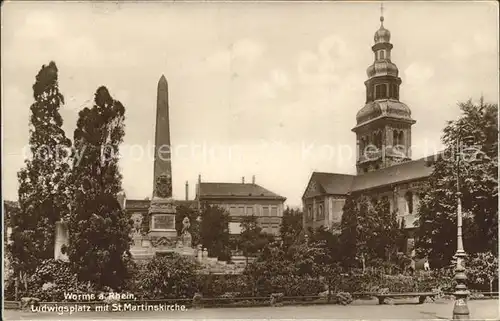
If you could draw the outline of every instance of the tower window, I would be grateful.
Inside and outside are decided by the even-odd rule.
[[[375,99],[380,99],[387,98],[387,85],[385,84],[375,85]]]
[[[376,134],[375,132],[375,142],[374,142],[376,147],[379,148],[383,147],[382,146],[382,134],[381,132],[377,132]]]
[[[393,146],[395,146],[399,145],[398,139],[399,139],[398,131],[396,130],[394,130],[393,133]]]
[[[389,89],[390,89],[389,97],[391,98],[398,99],[399,99],[398,90],[398,85],[396,84],[391,84]]]
[[[379,59],[385,59],[385,51],[384,50],[380,50],[379,53]]]
[[[400,131],[398,135],[398,139],[399,145],[404,145],[404,132],[402,131]]]
[[[394,130],[393,133],[393,146],[404,145],[404,132],[402,131]]]

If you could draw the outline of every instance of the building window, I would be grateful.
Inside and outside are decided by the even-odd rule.
[[[398,131],[394,130],[393,131],[393,146],[397,146],[398,144]]]
[[[379,59],[385,59],[385,51],[384,50],[380,50],[379,53]]]
[[[254,214],[254,208],[252,207],[247,207],[246,210],[246,214],[250,216],[253,216]]]
[[[307,218],[308,220],[312,220],[312,208],[310,205],[307,210]]]
[[[375,136],[374,138],[375,142],[375,146],[378,148],[381,148],[382,146],[382,134],[381,132],[377,132],[376,134],[375,132]]]
[[[323,204],[320,204],[318,207],[316,220],[324,220],[324,213]]]
[[[244,206],[240,206],[238,209],[238,215],[245,215],[245,208]]]
[[[412,214],[413,212],[413,193],[409,191],[405,193],[406,207],[406,214]]]
[[[168,230],[175,229],[175,217],[174,215],[166,214],[156,214],[152,216],[151,223],[151,229],[154,230]]]
[[[394,130],[393,133],[393,146],[395,147],[399,145],[404,145],[404,132],[402,131]]]
[[[268,216],[270,215],[270,211],[268,206],[264,206],[263,209],[263,216]]]
[[[229,208],[229,211],[230,215],[238,215],[238,211],[236,207],[232,206]]]
[[[398,98],[399,100],[398,91],[398,85],[396,84],[391,84],[389,88],[389,97],[397,100]]]
[[[271,216],[278,216],[277,209],[277,208],[278,207],[274,206],[272,207],[271,208]]]
[[[380,99],[387,98],[387,85],[385,84],[375,85],[375,99]]]

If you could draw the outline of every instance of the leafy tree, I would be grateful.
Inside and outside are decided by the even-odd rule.
[[[457,194],[457,171],[458,169],[463,215],[463,233],[465,250],[468,254],[487,252],[498,253],[498,132],[498,105],[486,103],[482,98],[478,104],[474,104],[471,100],[458,104],[462,114],[458,120],[449,122],[445,128],[442,140],[446,147],[444,152],[437,159],[434,164],[433,173],[430,177],[428,186],[420,203],[418,214],[417,247],[420,255],[428,256],[433,267],[447,266],[456,250]],[[457,141],[464,141],[466,136],[472,136],[474,140],[473,149],[480,152],[473,156],[486,155],[478,162],[471,162],[469,157],[462,155],[459,168],[456,161]]]
[[[126,259],[131,241],[130,236],[131,225],[128,216],[122,208],[117,199],[118,194],[121,190],[121,176],[118,165],[118,149],[124,135],[124,119],[125,107],[118,101],[113,99],[105,87],[100,87],[96,90],[93,108],[84,108],[80,113],[74,136],[75,147],[81,157],[74,160],[72,175],[72,180],[74,188],[73,211],[69,223],[69,243],[68,252],[70,260],[73,264],[81,281],[88,281],[100,288],[107,286],[116,290],[122,287],[127,277]]]
[[[257,255],[266,245],[274,240],[273,235],[263,232],[261,227],[258,224],[257,217],[252,215],[244,217],[241,223],[242,231],[239,237],[239,248],[241,248],[248,264],[248,256]]]
[[[356,198],[352,195],[348,195],[344,204],[343,210],[343,214],[341,220],[341,228],[340,241],[342,245],[342,253],[343,259],[342,259],[344,267],[351,267],[355,265],[357,253],[357,240],[358,210],[358,206]]]
[[[477,253],[470,257],[470,260],[467,264],[467,270],[468,278],[472,281],[477,284],[489,284],[489,291],[493,293],[493,282],[498,279],[499,269],[498,262],[498,258],[490,252],[485,253]]]
[[[396,260],[397,247],[401,237],[401,232],[396,217],[396,213],[390,211],[390,205],[387,198],[383,198],[376,200],[362,195],[354,196],[349,195],[346,200],[341,225],[340,243],[342,244],[344,264],[346,266],[353,266],[356,259],[362,263],[363,267],[368,263],[374,264],[380,262],[387,262]]]
[[[185,217],[188,217],[190,221],[190,226],[189,231],[192,237],[192,244],[195,246],[200,243],[200,228],[199,215],[198,211],[190,207],[183,205],[181,205],[176,207],[176,229],[179,237],[182,231],[183,225],[182,221],[183,221]]]
[[[327,228],[323,227],[319,227],[312,233],[311,240],[314,243],[324,247],[325,253],[329,256],[325,259],[325,263],[332,264],[340,262],[342,259],[342,247],[340,237],[340,235],[331,233]]]
[[[54,254],[54,230],[55,222],[68,213],[68,196],[67,175],[69,171],[68,156],[71,145],[62,128],[63,121],[59,111],[64,102],[64,96],[59,92],[58,79],[58,70],[55,62],[51,62],[47,65],[43,65],[37,75],[33,88],[34,103],[30,106],[31,113],[29,131],[29,145],[31,153],[31,157],[25,161],[25,166],[18,174],[19,187],[18,191],[19,199],[19,211],[11,213],[10,222],[12,227],[11,244],[7,247],[12,257],[12,266],[15,272],[23,281],[26,286],[26,274],[32,274],[42,260],[52,258]]]
[[[377,200],[370,214],[375,218],[374,223],[371,243],[370,246],[373,250],[375,258],[380,259],[386,262],[393,262],[396,258],[397,249],[401,231],[397,221],[397,215],[395,211],[391,212],[389,202],[387,198],[382,198]]]
[[[229,233],[229,213],[225,210],[217,206],[207,204],[203,206],[201,216],[202,220],[200,230],[200,237],[201,243],[208,251],[208,255],[211,257],[217,257],[221,260],[230,260]]]
[[[285,250],[293,244],[298,238],[303,228],[302,223],[302,218],[303,214],[300,210],[294,209],[287,207],[283,212],[282,221],[280,227],[280,234],[282,241],[283,246]]]

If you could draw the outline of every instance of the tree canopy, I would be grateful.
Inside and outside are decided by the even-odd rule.
[[[356,261],[360,261],[368,263],[373,263],[377,261],[389,261],[395,259],[401,231],[397,222],[396,213],[390,211],[390,205],[388,199],[383,197],[379,199],[371,199],[363,195],[349,195],[344,205],[341,226],[341,230],[340,241],[342,249],[343,263],[345,267],[351,267],[356,265]]]
[[[457,173],[461,194],[463,217],[463,234],[465,251],[470,254],[484,252],[498,253],[498,125],[497,121],[498,113],[498,105],[486,103],[482,98],[477,104],[470,101],[458,104],[462,114],[458,120],[449,122],[444,130],[442,140],[445,146],[445,151],[435,160],[433,172],[429,179],[429,184],[423,194],[418,211],[417,248],[420,255],[429,257],[432,266],[439,267],[448,265],[456,251],[457,209]],[[458,167],[456,153],[464,151],[458,142],[463,142],[467,136],[471,136],[473,140],[473,156],[486,155],[476,162],[470,162],[471,158],[462,154],[460,164]]]
[[[208,251],[208,255],[211,257],[217,257],[221,260],[230,260],[229,233],[229,213],[222,208],[212,205],[203,205],[201,216],[202,220],[200,230],[200,237],[201,243]]]
[[[124,119],[125,107],[118,101],[113,99],[106,87],[101,86],[96,90],[93,107],[83,109],[79,114],[77,125],[74,135],[75,149],[81,156],[74,160],[72,173],[73,193],[73,210],[69,223],[69,240],[68,253],[80,280],[88,281],[99,286],[108,286],[114,289],[122,287],[127,277],[126,258],[131,241],[130,236],[131,225],[128,216],[122,208],[117,199],[118,194],[121,190],[121,176],[118,165],[119,157],[118,150],[124,135]]]
[[[71,142],[66,136],[62,128],[63,120],[59,111],[64,103],[64,97],[59,90],[58,79],[58,68],[53,61],[47,65],[43,65],[37,75],[33,88],[34,101],[30,108],[29,141],[31,157],[25,160],[25,167],[20,170],[18,174],[19,186],[18,190],[19,202],[19,211],[11,212],[10,223],[12,227],[11,243],[8,248],[12,256],[12,266],[16,274],[32,273],[41,261],[53,257],[54,253],[54,230],[55,222],[69,213],[69,197],[67,181],[69,169],[68,157],[70,153]]]
[[[293,244],[298,238],[303,228],[302,217],[302,213],[300,210],[294,209],[287,207],[283,212],[282,221],[280,227],[280,234],[283,246],[287,248]]]

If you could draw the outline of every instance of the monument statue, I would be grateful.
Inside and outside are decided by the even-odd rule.
[[[182,222],[183,226],[181,233],[181,240],[183,247],[191,247],[192,245],[192,237],[189,231],[190,225],[190,221],[188,217],[186,216],[183,220]]]
[[[133,221],[133,227],[132,232],[133,236],[141,236],[142,234],[142,225],[143,217],[141,213],[133,213],[131,217]]]

